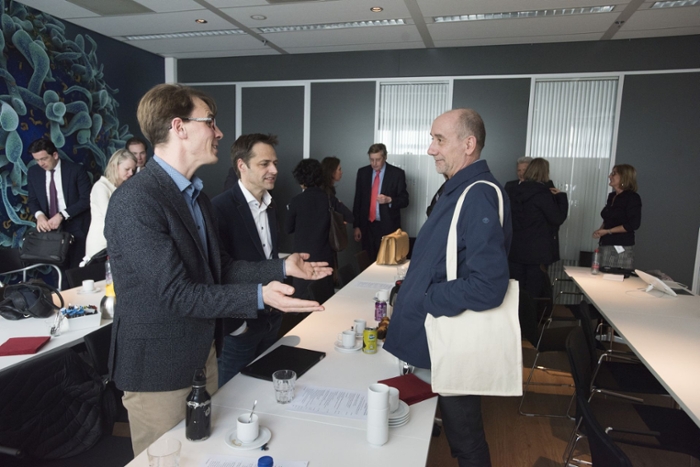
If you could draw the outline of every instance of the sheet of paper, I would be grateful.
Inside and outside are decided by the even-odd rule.
[[[344,389],[310,386],[304,386],[289,406],[289,410],[303,412],[358,419],[365,419],[367,415],[367,401],[366,392],[346,390]]]
[[[252,458],[229,456],[214,455],[207,458],[200,465],[200,467],[257,467],[258,463],[258,458]],[[274,460],[274,467],[308,467],[308,461],[283,461]],[[260,457],[264,456],[265,454],[261,452]]]
[[[392,289],[395,284],[393,283],[386,283],[366,281],[360,281],[352,285],[357,288],[381,289]]]

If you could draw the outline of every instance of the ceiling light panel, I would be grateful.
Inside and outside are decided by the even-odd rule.
[[[695,6],[700,5],[700,0],[680,0],[678,1],[659,1],[652,4],[651,9],[670,8],[690,6]]]
[[[393,48],[393,44],[399,44],[405,42],[420,42],[422,38],[413,24],[400,27],[387,27],[355,28],[331,30],[314,30],[302,32],[295,31],[274,33],[265,36],[280,47],[286,50],[291,47],[310,47],[356,45],[377,43],[384,44],[386,48]]]
[[[166,39],[178,39],[206,37],[214,37],[232,35],[247,34],[243,31],[238,29],[230,29],[228,30],[198,31],[184,32],[173,33],[153,34],[142,35],[124,36],[127,41],[151,40]]]
[[[303,25],[297,25],[266,27],[262,27],[258,28],[259,32],[266,34],[285,32],[312,31],[347,29],[373,27],[402,26],[408,24],[402,19],[392,19],[390,20],[380,20],[358,21],[342,23],[334,23]]]
[[[80,26],[96,31],[108,36],[116,36],[121,37],[130,35],[170,33],[197,30],[223,30],[236,28],[230,23],[207,10],[192,12],[180,12],[138,15],[123,17],[76,18],[70,21]],[[197,18],[207,19],[208,24],[196,25],[193,21]]]
[[[492,13],[483,13],[448,16],[439,16],[432,18],[435,23],[457,22],[470,21],[518,19],[564,16],[570,16],[591,14],[610,13],[615,9],[615,5],[607,5],[605,6],[585,7],[556,9],[536,10]]]
[[[468,0],[416,0],[427,22],[435,16],[451,16],[469,14],[500,12],[533,11],[540,10],[617,5],[619,12],[630,0]]]
[[[406,19],[412,17],[403,0],[381,0],[384,11],[379,13],[372,13],[369,9],[377,4],[377,0],[349,0],[347,1],[335,1],[315,3],[299,3],[284,5],[268,6],[221,7],[222,12],[236,19],[248,27],[253,28],[264,26],[289,26],[293,25],[339,23],[383,19],[402,18]],[[253,15],[263,15],[268,18],[263,21],[256,21],[249,18]]]

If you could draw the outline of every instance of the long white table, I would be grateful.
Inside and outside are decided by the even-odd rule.
[[[380,447],[370,445],[366,440],[366,422],[361,420],[290,411],[287,406],[276,403],[272,383],[238,374],[213,396],[212,434],[208,440],[194,443],[186,440],[184,421],[163,436],[179,439],[182,443],[181,466],[197,466],[210,455],[226,455],[256,459],[263,455],[271,455],[276,461],[287,460],[309,461],[310,466],[400,465],[404,467],[425,465],[430,442],[437,397],[410,406],[410,421],[406,426],[390,429],[388,444]],[[366,319],[369,327],[375,324],[373,296],[378,289],[359,286],[364,282],[393,284],[396,266],[379,266],[374,264],[324,304],[326,311],[313,314],[297,326],[274,346],[285,344],[326,352],[327,356],[297,381],[297,390],[307,385],[366,391],[370,384],[399,374],[397,359],[380,348],[377,354],[341,353],[333,348],[338,333],[351,327],[354,319]],[[224,437],[234,427],[237,415],[249,412],[255,400],[259,401],[255,410],[260,418],[260,425],[270,428],[272,435],[266,453],[259,450],[245,451],[233,450],[225,444]],[[135,467],[149,465],[144,451],[128,466]]]
[[[60,336],[54,337],[35,354],[11,356],[0,356],[0,373],[14,366],[43,354],[80,343],[84,336],[112,322],[112,319],[101,319],[100,326],[63,332]],[[12,337],[49,336],[49,328],[44,319],[30,318],[16,321],[6,320],[0,316],[0,345]],[[96,292],[88,294],[80,294],[81,287],[60,291],[66,305],[94,305],[99,308],[100,302],[104,294],[105,281],[98,281],[96,285]],[[54,294],[54,301],[58,306],[60,303]],[[54,318],[47,318],[50,322]]]
[[[700,297],[683,295],[677,297],[645,292],[646,283],[636,277],[630,277],[621,282],[605,280],[602,274],[592,276],[588,268],[566,267],[565,271],[576,283],[585,295],[648,368],[689,416],[700,426]]]

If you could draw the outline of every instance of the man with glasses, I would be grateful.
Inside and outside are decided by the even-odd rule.
[[[216,105],[212,98],[197,90],[180,85],[162,84],[149,90],[139,103],[137,115],[142,132],[154,146],[154,160],[136,177],[116,191],[110,200],[105,229],[116,294],[119,298],[115,310],[110,352],[110,377],[124,393],[123,402],[128,411],[134,455],[138,454],[185,417],[186,400],[196,369],[207,369],[207,388],[211,394],[218,388],[215,349],[220,348],[219,317],[255,318],[267,305],[285,311],[307,312],[323,310],[319,303],[291,298],[293,288],[280,282],[287,276],[318,279],[333,272],[325,263],[304,262],[304,255],[294,254],[286,259],[252,263],[232,260],[220,247],[211,203],[202,190],[202,181],[194,174],[200,166],[217,163],[218,144],[223,135],[215,123]]]

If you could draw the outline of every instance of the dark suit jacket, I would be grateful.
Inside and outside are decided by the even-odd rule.
[[[71,233],[76,238],[86,238],[91,219],[90,210],[90,198],[91,184],[86,169],[81,165],[61,159],[61,180],[66,208],[69,218],[62,222],[63,231]],[[28,172],[28,205],[32,215],[41,210],[49,217],[49,203],[46,191],[46,171],[36,164]]]
[[[212,203],[219,227],[219,237],[221,241],[221,248],[225,250],[233,260],[262,261],[266,259],[253,217],[248,204],[236,178],[230,189],[213,198]],[[268,218],[272,243],[272,258],[278,258],[278,229],[275,210],[275,204],[274,199],[266,211]],[[242,325],[243,319],[226,318],[224,322],[224,334],[232,332]]]
[[[392,198],[392,204],[380,204],[380,221],[382,236],[390,233],[401,227],[401,218],[400,209],[407,207],[409,203],[409,195],[406,189],[405,172],[401,169],[386,163],[386,170],[380,193]],[[354,220],[353,227],[359,227],[364,233],[369,222],[368,218],[372,185],[372,169],[369,165],[359,169],[357,175],[353,212]]]
[[[263,263],[235,262],[220,248],[216,223],[208,197],[202,192],[197,199],[207,227],[208,252],[204,251],[195,223],[182,195],[171,177],[152,159],[139,175],[120,187],[111,198],[106,217],[105,235],[107,241],[117,300],[113,325],[109,364],[111,377],[120,389],[130,391],[170,391],[190,386],[196,369],[204,367],[214,337],[217,318],[228,317],[257,318],[257,284],[283,279],[282,260],[271,260]]]

